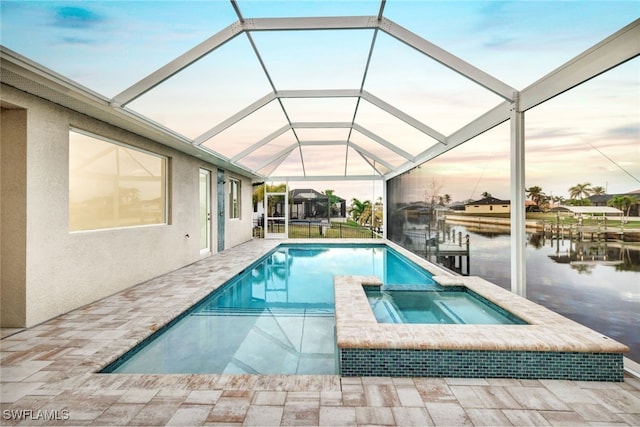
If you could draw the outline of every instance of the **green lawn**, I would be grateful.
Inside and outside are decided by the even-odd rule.
[[[558,221],[558,217],[556,213],[527,213],[525,218],[529,219],[543,221],[550,223],[555,223]],[[595,217],[591,218],[583,218],[582,224],[586,226],[591,226],[604,225],[604,219],[601,217]],[[559,218],[561,223],[568,225],[576,224],[579,220],[572,215],[561,214]],[[607,219],[606,222],[607,227],[620,227],[621,220]],[[640,221],[629,221],[624,224],[624,228],[640,228]]]

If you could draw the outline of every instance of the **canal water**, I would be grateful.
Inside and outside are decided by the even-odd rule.
[[[540,233],[527,233],[526,256],[527,298],[565,316],[629,346],[632,351],[624,356],[640,364],[640,246],[615,242],[577,242],[568,238],[554,239],[546,238]],[[451,225],[452,234],[470,235],[470,275],[479,276],[500,286],[510,290],[510,237],[508,228],[484,226],[480,228]]]

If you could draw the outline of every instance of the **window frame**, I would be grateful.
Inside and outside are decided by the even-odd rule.
[[[229,219],[236,220],[241,220],[241,181],[236,178],[229,178],[230,185],[229,190]],[[236,189],[235,200],[234,198],[234,185]]]
[[[134,151],[157,158],[163,161],[164,165],[164,178],[161,182],[161,189],[164,188],[163,221],[146,224],[138,224],[91,228],[81,229],[71,229],[71,211],[70,207],[71,201],[69,196],[71,176],[70,162],[67,169],[68,189],[68,200],[67,204],[69,221],[68,219],[68,225],[70,234],[116,230],[170,225],[170,200],[171,196],[170,191],[170,176],[171,158],[167,156],[116,140],[111,138],[78,128],[71,126],[69,129],[69,134],[72,132],[126,149]],[[69,137],[67,145],[68,151],[68,158],[70,157],[71,145],[71,138]]]

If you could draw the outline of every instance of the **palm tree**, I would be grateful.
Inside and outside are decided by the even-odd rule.
[[[264,197],[264,184],[259,184],[261,185],[254,186],[253,191],[252,200],[254,204],[254,205],[263,201]]]
[[[638,197],[634,195],[617,195],[608,201],[607,205],[620,209],[624,212],[624,216],[628,218],[631,209],[634,205],[638,203]]]
[[[351,207],[351,213],[352,219],[360,225],[364,225],[371,216],[371,203],[369,200],[361,201],[353,197]]]
[[[592,191],[590,183],[586,182],[587,183],[578,184],[574,186],[569,188],[569,195],[571,199],[588,198]]]
[[[543,192],[541,187],[537,186],[533,186],[531,187],[525,190],[525,191],[527,195],[536,205],[540,206],[543,202],[545,200],[546,196]]]
[[[450,203],[452,199],[450,195],[449,194],[445,194],[441,196],[439,196],[439,203],[441,206],[445,206]]]
[[[378,230],[382,227],[383,223],[382,224],[383,216],[383,209],[384,209],[382,197],[378,197],[373,207],[373,225],[376,230]]]
[[[252,199],[254,204],[264,201],[265,185],[267,186],[267,192],[272,192],[281,193],[286,191],[286,184],[273,185],[263,184],[258,185],[254,186]]]
[[[600,186],[596,186],[591,189],[591,195],[602,195],[606,194],[606,190],[604,187]]]
[[[338,202],[339,198],[334,194],[334,190],[328,189],[323,192],[328,198],[329,208],[328,212],[330,212],[329,217],[330,220],[330,215],[336,211],[335,204]]]

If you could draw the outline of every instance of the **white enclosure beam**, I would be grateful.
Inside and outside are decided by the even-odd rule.
[[[334,16],[332,17],[295,17],[273,18],[262,18],[244,19],[243,28],[247,31],[280,31],[303,30],[330,30],[353,29],[372,29],[377,27],[377,18],[370,16]]]
[[[379,174],[382,179],[383,174],[378,168],[377,169],[374,162],[373,162],[362,153],[357,150],[355,150],[358,155],[378,174]],[[345,176],[347,173],[347,165],[345,165]]]
[[[265,18],[247,19],[241,24],[243,29],[249,31],[323,30],[358,29],[378,28],[397,39],[493,92],[507,100],[511,100],[511,96],[515,89],[468,63],[431,43],[416,34],[385,18],[361,16],[345,17],[318,17],[296,18]]]
[[[262,167],[270,166],[270,171],[266,173],[263,177],[265,179],[270,179],[270,175],[282,164],[287,157],[287,155],[284,155],[279,158],[274,160],[270,163]]]
[[[309,141],[300,141],[299,144],[301,146],[331,146],[342,145],[346,146],[348,141],[344,140],[328,140],[322,141],[318,140],[318,141],[311,140]]]
[[[269,176],[268,179],[275,181],[282,181],[286,180],[290,182],[293,181],[362,181],[381,180],[380,175],[350,175],[346,176],[342,175],[326,175],[318,176],[311,175],[307,176]]]
[[[310,18],[268,18],[246,19],[242,21],[237,21],[186,52],[120,93],[113,98],[111,102],[118,106],[124,106],[190,65],[243,32],[248,31],[289,30],[353,29],[365,29],[374,28],[378,25],[375,17],[314,17]]]
[[[511,103],[505,101],[483,114],[447,137],[447,146],[455,147],[507,121],[510,117]]]
[[[243,32],[243,28],[241,22],[236,22],[215,34],[149,75],[117,95],[113,98],[112,103],[119,106],[124,106],[193,63]]]
[[[464,76],[494,93],[503,98],[510,101],[513,94],[516,90],[494,77],[459,58],[426,40],[416,34],[385,18],[380,23],[380,29],[391,36],[408,45],[454,71]]]
[[[383,216],[382,220],[383,228],[382,226],[383,232],[383,239],[387,239],[388,218],[387,213],[388,206],[387,199],[387,184],[388,184],[386,180],[383,180],[382,185],[383,210]]]
[[[524,114],[519,107],[519,98],[517,92],[512,106],[510,122],[511,127],[510,136],[511,141],[510,152],[510,172],[511,180],[510,193],[511,197],[510,220],[510,226],[511,230],[510,237],[511,287],[512,292],[526,298],[526,267],[525,246],[526,242],[525,221],[525,145]]]
[[[640,55],[640,18],[605,39],[530,85],[521,92],[520,106],[521,110],[525,111],[590,79],[620,64]]]
[[[374,133],[356,123],[353,124],[353,129],[356,130],[369,138],[391,150],[408,160],[413,160],[413,156],[409,153],[405,151]]]
[[[434,158],[458,146],[508,120],[510,116],[510,107],[511,103],[505,101],[452,134],[448,136],[446,144],[435,144],[418,155],[415,158],[385,175],[385,179],[390,179],[411,169],[417,164],[421,164]]]
[[[296,143],[290,145],[282,150],[276,154],[270,157],[265,161],[257,166],[253,171],[254,173],[262,169],[277,160],[283,158],[295,149],[299,147],[299,145],[296,141]]]
[[[330,128],[334,129],[339,128],[348,128],[352,127],[351,122],[292,122],[291,124],[292,128],[300,129],[304,128],[305,129],[311,129]]]
[[[275,95],[273,93],[269,93],[225,120],[196,138],[195,138],[193,143],[196,145],[200,145],[209,139],[233,125],[266,105],[275,99]]]
[[[250,154],[257,149],[265,145],[274,139],[278,137],[286,132],[291,129],[291,126],[285,125],[259,141],[253,144],[230,159],[232,162],[236,162]]]
[[[362,91],[361,97],[367,101],[388,113],[394,116],[429,136],[442,143],[446,143],[446,137],[444,135],[391,105],[379,98],[366,91]]]
[[[275,95],[279,98],[318,98],[341,97],[359,97],[361,93],[358,89],[308,89],[306,90],[278,90]]]
[[[444,135],[395,107],[372,94],[366,91],[343,89],[329,89],[325,90],[287,90],[275,92],[278,98],[316,98],[339,97],[361,97],[384,111],[394,116],[415,128],[440,142],[445,143],[447,138]]]
[[[372,159],[389,169],[394,171],[395,167],[383,159],[367,150],[350,141],[349,146],[358,152],[362,157],[367,156]],[[369,161],[366,158],[364,159]]]
[[[563,65],[543,78],[534,83],[520,93],[520,110],[523,111],[549,99],[615,66],[639,55],[640,51],[640,23],[640,19],[630,24]],[[505,101],[448,136],[446,145],[435,145],[426,150],[415,157],[415,163],[410,162],[385,175],[385,179],[390,179],[407,171],[417,164],[421,164],[432,159],[457,146],[505,122],[511,118],[512,103]]]

